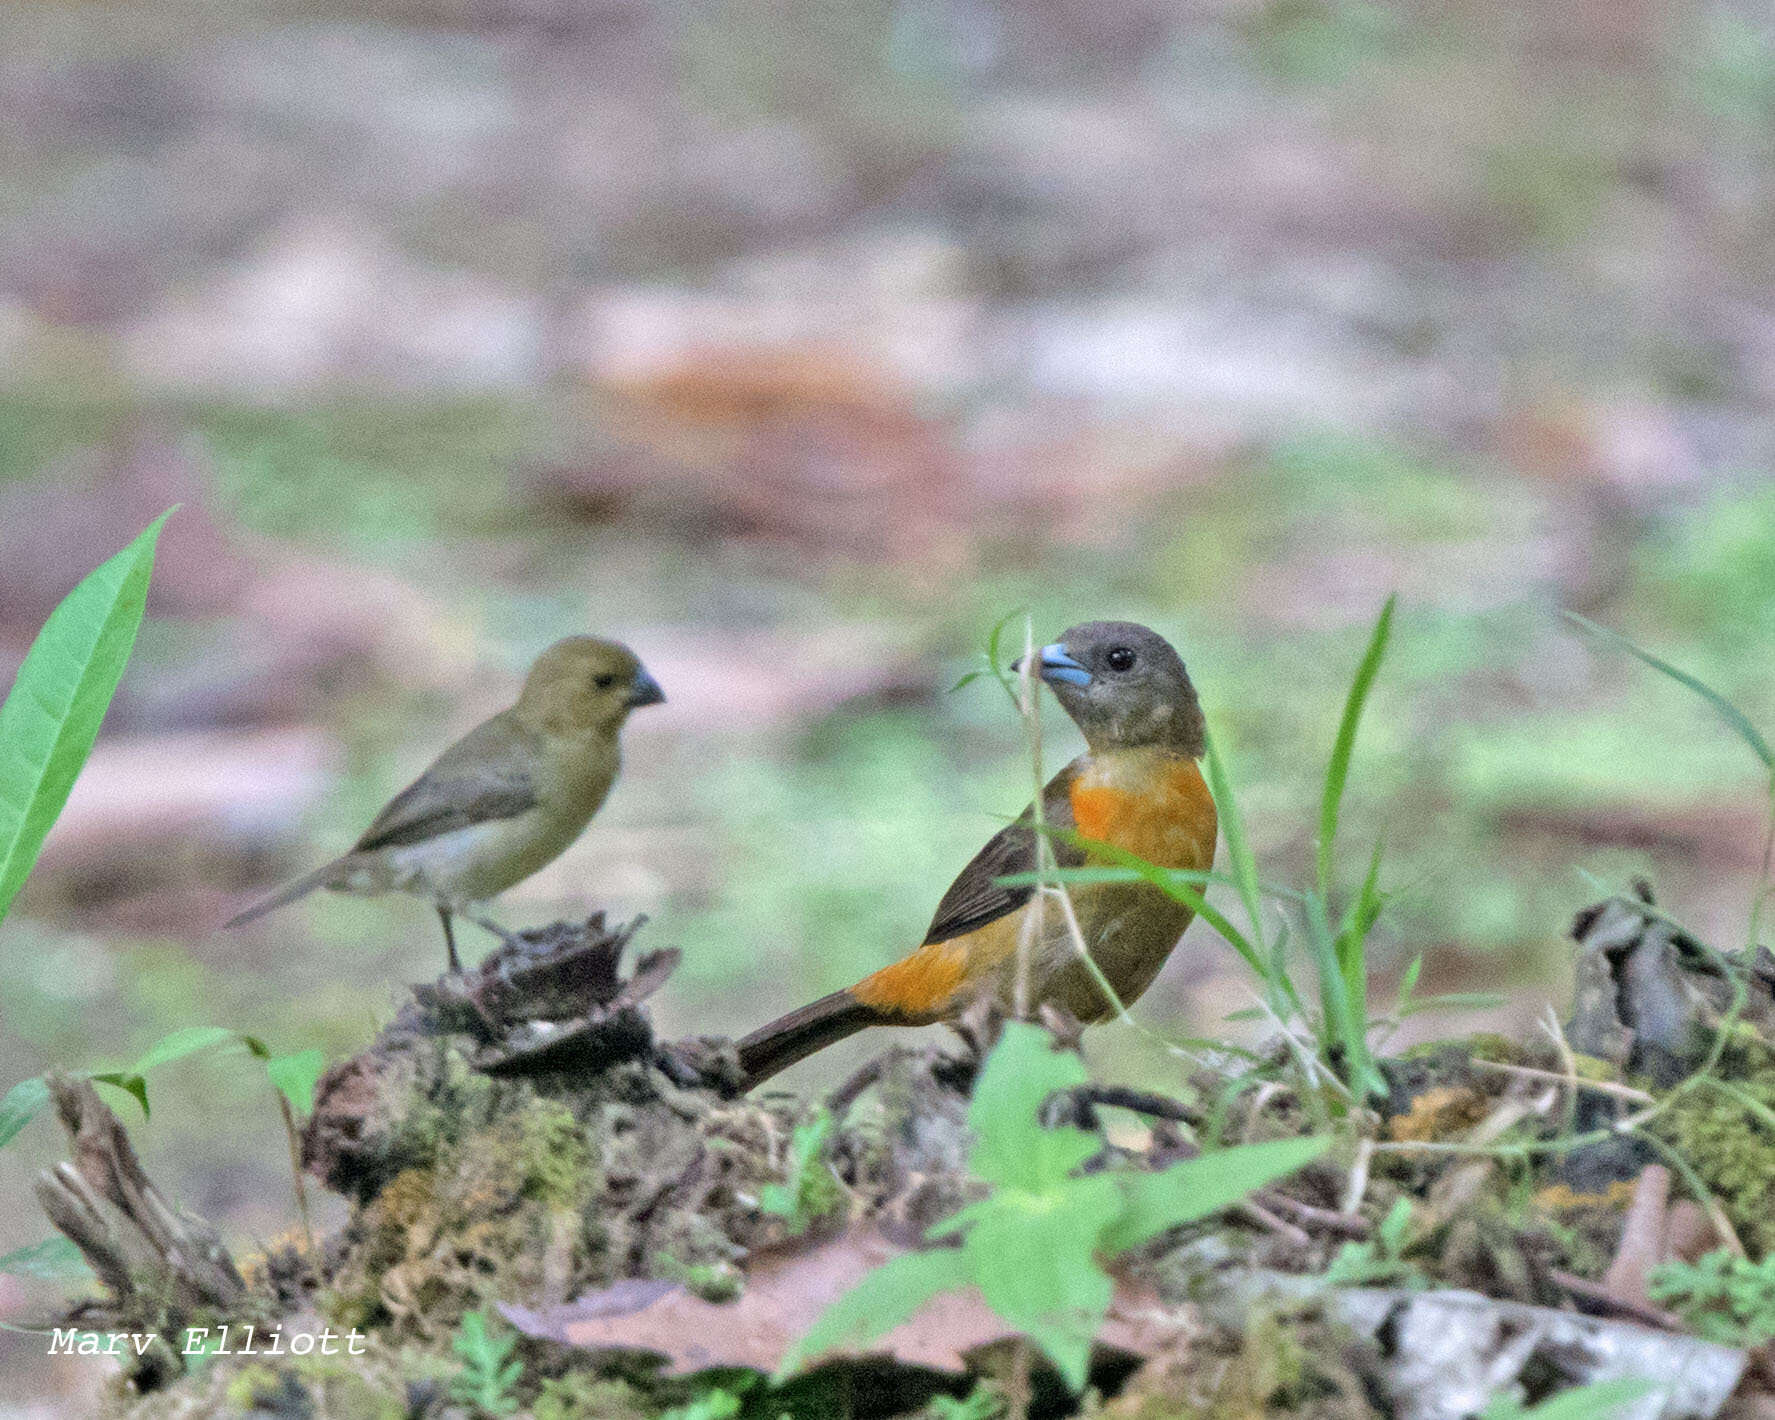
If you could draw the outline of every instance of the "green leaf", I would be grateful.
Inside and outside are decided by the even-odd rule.
[[[464,1313],[451,1347],[464,1363],[463,1369],[452,1384],[451,1393],[454,1398],[467,1401],[488,1414],[501,1417],[515,1414],[520,1406],[510,1391],[522,1373],[522,1362],[506,1363],[518,1340],[516,1333],[503,1333],[497,1336],[490,1332],[482,1312]]]
[[[1026,1022],[1008,1022],[977,1080],[968,1118],[976,1139],[969,1167],[979,1179],[1036,1193],[1066,1179],[1074,1169],[1101,1149],[1097,1137],[1075,1128],[1043,1128],[1037,1113],[1051,1094],[1083,1084],[1088,1077],[1082,1061],[1073,1053],[1055,1051],[1047,1031]]]
[[[1027,608],[1018,608],[1000,618],[993,626],[988,635],[983,667],[963,677],[954,688],[959,689],[981,675],[990,675],[1006,693],[1015,707],[1019,703],[1015,675],[1001,665],[1002,643],[1005,630],[1014,621],[1027,615]]]
[[[777,1372],[778,1381],[789,1376],[806,1362],[830,1351],[859,1349],[906,1320],[935,1295],[968,1284],[971,1279],[961,1251],[950,1247],[900,1255],[865,1275],[852,1290],[829,1305],[805,1335],[791,1349]]]
[[[1383,1219],[1378,1230],[1378,1239],[1386,1256],[1396,1258],[1402,1255],[1409,1236],[1414,1211],[1409,1197],[1401,1197],[1396,1200]]]
[[[788,1219],[791,1236],[805,1231],[811,1220],[807,1208],[809,1183],[821,1165],[820,1158],[823,1147],[833,1128],[833,1117],[829,1111],[820,1108],[812,1118],[796,1126],[791,1137],[786,1181],[766,1184],[759,1192],[759,1208],[763,1213]]]
[[[274,1087],[286,1098],[297,1115],[304,1116],[312,1112],[315,1087],[325,1068],[325,1054],[319,1048],[275,1057],[265,1061],[266,1073]]]
[[[1328,767],[1322,795],[1316,861],[1318,890],[1323,895],[1329,895],[1334,844],[1342,798],[1346,785],[1356,735],[1367,697],[1384,657],[1396,603],[1396,594],[1386,600],[1348,694]]]
[[[1582,628],[1617,645],[1647,665],[1701,697],[1749,747],[1771,774],[1775,774],[1775,751],[1742,710],[1700,679],[1670,664],[1625,636],[1572,611],[1566,611],[1566,617]]]
[[[1482,1420],[1554,1420],[1609,1420],[1659,1389],[1652,1382],[1636,1378],[1623,1378],[1596,1382],[1564,1391],[1526,1409],[1512,1396],[1501,1396],[1489,1404],[1480,1414]]]
[[[222,1027],[200,1026],[177,1029],[160,1038],[128,1069],[92,1073],[90,1079],[125,1091],[138,1101],[145,1118],[151,1117],[146,1075],[149,1071],[219,1045],[239,1040],[237,1033]]]
[[[221,1044],[237,1040],[236,1033],[223,1027],[209,1026],[198,1026],[177,1029],[160,1038],[135,1062],[131,1072],[143,1076],[151,1070]]]
[[[1125,1207],[1118,1177],[1101,1174],[1065,1181],[1062,1187],[1036,1195],[1001,1189],[965,1237],[964,1253],[987,1304],[1014,1329],[1028,1335],[1052,1360],[1075,1393],[1084,1389],[1091,1345],[1109,1305],[1113,1285],[1096,1261],[1098,1241]]]
[[[716,1388],[682,1406],[672,1407],[661,1412],[657,1420],[730,1420],[739,1414],[742,1407],[742,1397],[724,1388]]]
[[[47,1083],[40,1077],[34,1077],[23,1081],[12,1087],[0,1102],[0,1147],[4,1147],[45,1107],[50,1097]]]
[[[0,713],[0,921],[4,918],[87,759],[130,654],[142,616],[156,543],[170,510],[154,521],[133,543],[87,576],[56,608],[32,644]]]
[[[59,1235],[38,1243],[19,1248],[0,1257],[0,1273],[54,1281],[75,1280],[91,1274],[76,1245],[66,1237]]]
[[[1197,1220],[1239,1200],[1255,1190],[1304,1166],[1330,1148],[1330,1138],[1307,1137],[1243,1145],[1210,1153],[1177,1164],[1158,1174],[1132,1174],[1123,1176],[1127,1207],[1103,1237],[1103,1248],[1110,1256],[1125,1251],[1174,1226]]]
[[[96,1083],[107,1085],[125,1092],[137,1101],[146,1119],[152,1117],[145,1078],[136,1073],[124,1071],[93,1073],[89,1078]]]

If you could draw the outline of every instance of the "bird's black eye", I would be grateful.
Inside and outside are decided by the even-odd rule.
[[[1125,647],[1114,647],[1106,653],[1105,662],[1109,669],[1118,672],[1124,672],[1132,668],[1136,660],[1136,654],[1132,649]]]
[[[607,689],[615,684],[617,677],[609,672],[594,676],[594,685],[599,689]]]

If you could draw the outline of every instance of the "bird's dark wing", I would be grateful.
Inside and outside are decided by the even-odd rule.
[[[923,943],[927,946],[967,934],[1020,908],[1034,894],[1034,886],[1004,886],[994,881],[999,877],[1032,871],[1037,867],[1036,847],[1033,806],[992,837],[960,873],[941,900]],[[1077,769],[1076,762],[1063,769],[1045,787],[1042,799],[1044,823],[1050,828],[1072,829],[1075,825],[1069,791]],[[1057,865],[1073,868],[1085,864],[1084,852],[1061,837],[1049,835]]]
[[[536,806],[539,799],[528,767],[535,761],[524,729],[497,715],[451,746],[419,778],[391,800],[350,851],[359,852],[409,845],[482,823],[513,818]]]

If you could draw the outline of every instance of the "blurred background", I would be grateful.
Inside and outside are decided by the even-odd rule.
[[[510,697],[529,658],[557,635],[592,630],[630,640],[671,697],[630,722],[627,775],[584,840],[500,908],[513,926],[596,907],[651,916],[643,941],[686,952],[656,1011],[665,1031],[739,1033],[916,943],[949,877],[1029,792],[1020,728],[990,680],[948,694],[1000,617],[1026,607],[1040,639],[1092,616],[1148,620],[1181,647],[1232,760],[1258,851],[1280,878],[1307,864],[1316,784],[1364,636],[1389,590],[1403,599],[1345,811],[1350,873],[1381,835],[1394,905],[1376,940],[1384,978],[1425,952],[1424,990],[1508,989],[1505,1010],[1433,1025],[1520,1024],[1568,990],[1563,931],[1575,906],[1644,869],[1668,907],[1727,947],[1741,942],[1765,799],[1755,760],[1683,692],[1562,621],[1568,607],[1643,639],[1775,726],[1774,416],[1775,35],[1765,6],[1691,0],[1193,0],[13,0],[0,11],[0,685],[60,595],[174,501],[141,644],[92,763],[0,939],[0,1088],[46,1067],[119,1065],[171,1027],[217,1023],[338,1058],[363,1045],[442,950],[422,905],[319,897],[226,936],[216,927],[270,883],[340,850],[439,747]],[[224,1056],[167,1067],[139,1142],[151,1172],[247,1247],[293,1224],[284,1145],[263,1078]],[[1197,926],[1138,1011],[1161,1034],[1215,1033],[1252,998],[1229,951]],[[44,1358],[41,1338],[0,1333],[0,1417],[76,1414],[103,1369]],[[0,1156],[0,1252],[45,1235],[28,1183],[64,1146],[43,1120]],[[1132,1032],[1103,1029],[1090,1048],[1104,1074],[1174,1084],[1188,1067]],[[0,1276],[0,1318],[40,1314],[56,1287]],[[855,1063],[857,1043],[786,1078],[816,1084]],[[1051,713],[1050,764],[1077,743]]]

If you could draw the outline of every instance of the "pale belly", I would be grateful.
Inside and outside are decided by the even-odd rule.
[[[464,904],[485,901],[528,877],[560,855],[579,835],[591,815],[573,819],[551,818],[532,812],[514,818],[458,829],[423,842],[380,850],[366,861],[356,862],[342,880],[331,885],[338,890],[362,896],[397,891]]]

